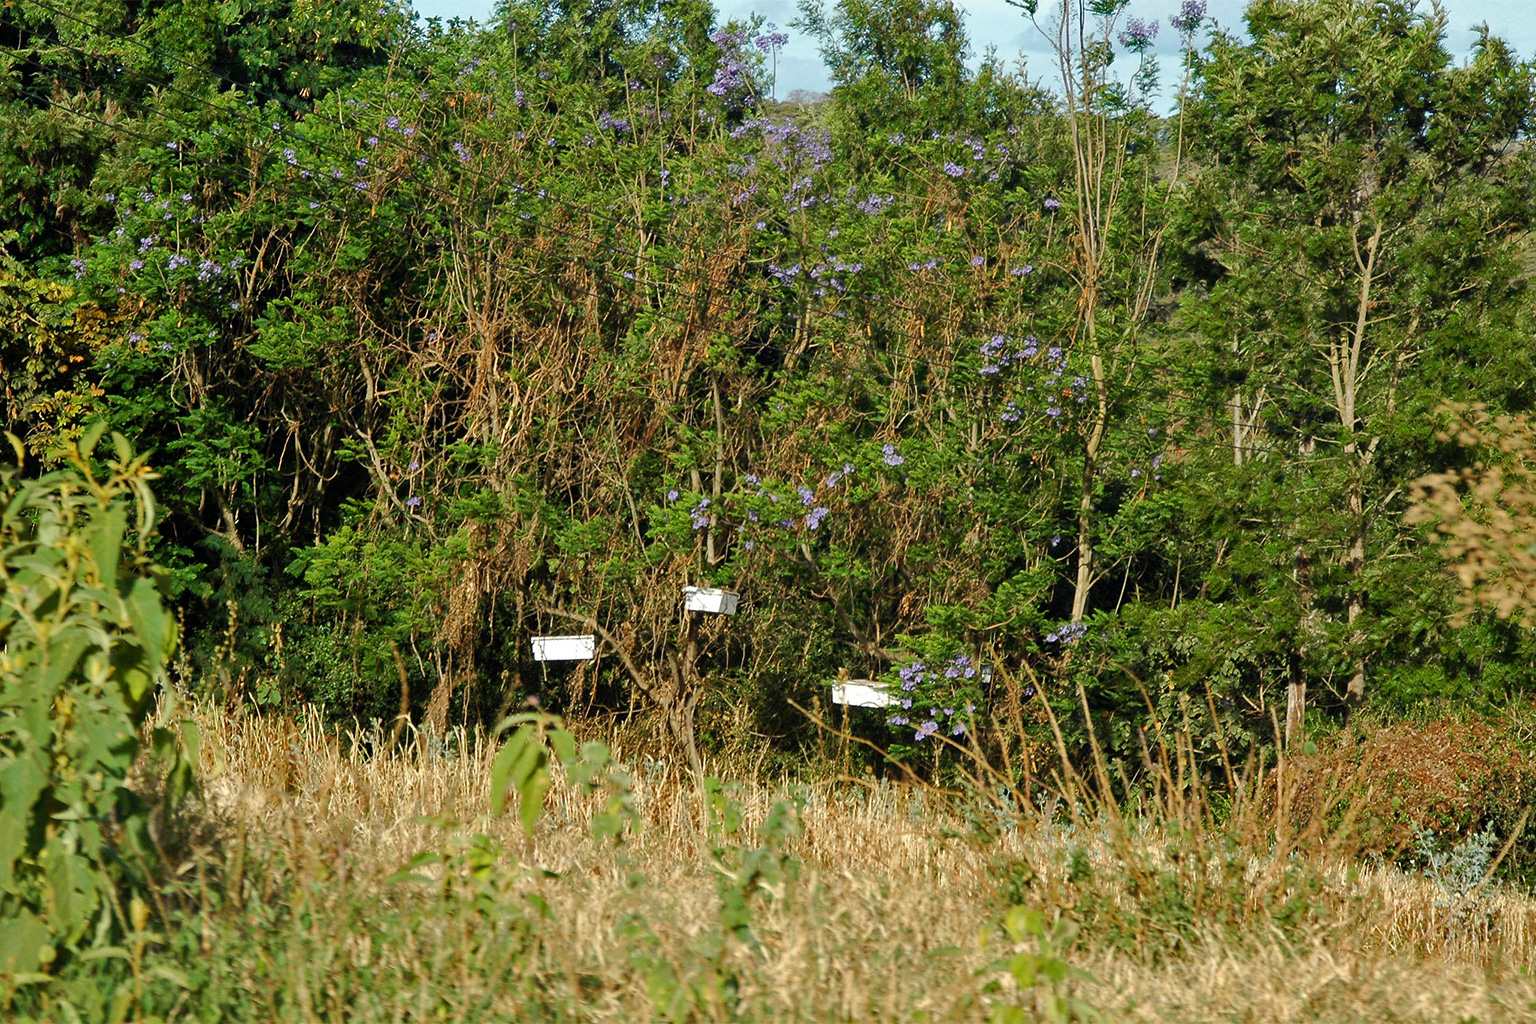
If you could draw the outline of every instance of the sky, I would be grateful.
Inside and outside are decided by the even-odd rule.
[[[1001,0],[957,0],[966,17],[966,31],[977,58],[990,43],[1008,63],[1021,54],[1025,58],[1030,77],[1051,80],[1054,63],[1045,41],[1022,12]],[[759,14],[791,35],[790,41],[779,56],[776,92],[782,98],[795,89],[825,91],[831,86],[813,41],[788,26],[798,13],[797,0],[714,0],[722,21]],[[1465,53],[1476,36],[1475,26],[1485,23],[1527,59],[1536,54],[1536,0],[1442,0],[1447,14],[1447,42],[1455,52]],[[1163,23],[1155,50],[1164,55],[1164,67],[1169,69],[1177,44],[1177,34],[1169,29],[1166,19],[1178,10],[1181,0],[1132,0],[1127,15]],[[418,15],[487,19],[495,0],[413,0]],[[1224,27],[1241,28],[1245,0],[1208,0],[1208,16]],[[1042,13],[1050,5],[1042,2]]]

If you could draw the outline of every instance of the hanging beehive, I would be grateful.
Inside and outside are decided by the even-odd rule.
[[[867,707],[876,708],[893,706],[898,703],[898,698],[887,690],[887,685],[867,680],[849,680],[833,684],[832,689],[832,703],[854,707]]]
[[[728,590],[687,586],[683,590],[685,610],[714,614],[735,615],[740,596],[736,593]]]
[[[556,661],[581,661],[594,659],[595,651],[595,634],[579,635],[537,636],[530,638],[535,661],[543,662]]]

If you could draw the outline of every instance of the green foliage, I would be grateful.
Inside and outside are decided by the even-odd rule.
[[[1421,861],[1423,872],[1442,892],[1433,905],[1444,910],[1447,936],[1453,945],[1467,938],[1470,933],[1485,926],[1492,913],[1492,900],[1497,891],[1497,883],[1491,884],[1499,842],[1498,836],[1490,825],[1446,847],[1431,830],[1420,828],[1414,834],[1414,852]]]
[[[942,2],[806,4],[802,20],[829,57],[836,85],[827,106],[774,104],[754,24],[719,25],[708,3],[502,3],[495,27],[412,22],[400,7],[252,0],[235,4],[155,3],[77,12],[13,4],[0,17],[18,43],[0,102],[0,230],[13,257],[0,276],[4,409],[42,452],[100,410],[158,462],[164,524],[153,554],[170,571],[197,680],[272,708],[313,700],[339,719],[397,714],[403,672],[409,712],[443,686],[452,716],[485,723],[536,690],[545,708],[623,710],[656,677],[700,698],[698,732],[715,751],[755,732],[791,759],[812,735],[799,714],[841,670],[865,679],[961,652],[1045,681],[1074,752],[1089,737],[1074,708],[1080,682],[1113,755],[1135,764],[1137,734],[1153,719],[1190,722],[1213,757],[1218,730],[1264,740],[1286,683],[1306,679],[1314,718],[1344,713],[1333,691],[1369,667],[1383,708],[1452,693],[1492,703],[1529,685],[1521,640],[1454,621],[1437,554],[1402,517],[1406,484],[1453,461],[1427,419],[1438,401],[1485,395],[1494,410],[1527,401],[1529,311],[1517,248],[1530,216],[1530,69],[1490,36],[1458,67],[1422,5],[1334,0],[1251,4],[1247,35],[1218,32],[1201,55],[1187,26],[1179,117],[1154,113],[1155,53],[1122,31],[1134,10],[1118,0],[1071,6],[1053,92],[993,54],[974,67],[957,8]],[[553,630],[547,608],[593,616],[629,655],[565,671],[531,663],[526,638]],[[737,589],[744,614],[687,638],[674,601],[683,584]],[[1093,625],[1071,646],[1047,640],[1071,619]],[[1375,245],[1369,296],[1355,259]]]
[[[67,953],[86,947],[107,948],[118,935],[144,931],[139,893],[152,881],[156,856],[149,809],[129,787],[127,778],[141,752],[141,731],[176,643],[177,624],[165,601],[165,578],[149,559],[146,546],[157,519],[146,458],[134,455],[122,435],[113,435],[113,453],[92,462],[104,426],[97,424],[63,454],[68,466],[29,479],[16,467],[0,472],[0,806],[0,973],[25,982]],[[186,722],[177,730],[155,729],[154,753],[170,760],[167,796],[173,803],[189,790],[198,741],[196,727]],[[122,909],[131,897],[133,914]]]
[[[0,420],[22,436],[31,455],[47,458],[68,441],[78,439],[84,424],[99,415],[104,391],[83,373],[110,341],[115,327],[110,317],[88,300],[81,300],[72,286],[32,276],[25,268],[0,251],[0,345],[0,367],[4,367],[5,385],[0,398]]]
[[[1041,911],[1017,905],[1009,910],[1001,923],[1008,939],[1020,949],[1010,956],[997,960],[992,966],[992,970],[1006,970],[1022,998],[1035,1005],[1017,1005],[993,998],[990,1020],[995,1024],[1023,1024],[1036,1020],[1057,1024],[1094,1021],[1102,1019],[1090,1004],[1071,993],[1070,982],[1096,981],[1090,973],[1070,965],[1062,956],[1078,935],[1078,926],[1069,918],[1061,918],[1048,927]]]
[[[593,817],[590,826],[593,838],[619,840],[639,822],[629,777],[613,760],[606,745],[593,741],[580,744],[555,716],[539,713],[524,713],[505,719],[498,731],[516,727],[496,756],[491,773],[491,814],[502,814],[512,796],[517,796],[519,821],[530,836],[544,810],[544,803],[550,787],[551,752],[567,778],[580,792],[602,792],[604,799],[602,807]]]

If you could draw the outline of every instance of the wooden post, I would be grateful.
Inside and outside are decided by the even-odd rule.
[[[845,701],[842,705],[841,726],[839,741],[839,760],[842,766],[844,774],[850,774],[851,767],[848,736],[849,730],[849,706]],[[846,684],[850,678],[849,670],[845,667],[839,669],[838,680],[840,684]]]

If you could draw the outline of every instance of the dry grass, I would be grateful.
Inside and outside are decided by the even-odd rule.
[[[1024,820],[979,831],[963,805],[921,790],[884,784],[800,786],[802,834],[791,844],[803,870],[757,898],[753,927],[762,950],[732,940],[717,952],[719,872],[704,843],[698,789],[672,766],[631,764],[643,826],[624,844],[596,843],[587,834],[593,799],[558,783],[535,835],[525,836],[512,815],[488,818],[490,748],[483,739],[461,737],[445,754],[369,756],[316,722],[203,713],[204,769],[225,880],[247,904],[284,892],[303,903],[308,923],[287,941],[295,956],[237,982],[255,987],[253,1015],[365,1018],[642,1020],[682,1011],[657,990],[657,977],[694,978],[691,1013],[779,1020],[984,1020],[998,1002],[1033,1005],[992,962],[1014,949],[998,928],[1008,876],[1030,879],[1017,891],[1048,915],[1078,918],[1084,930],[1064,957],[1095,976],[1074,989],[1111,1021],[1446,1021],[1515,1022],[1536,1019],[1536,985],[1525,970],[1536,950],[1536,902],[1514,892],[1494,891],[1476,928],[1448,937],[1442,894],[1432,882],[1387,866],[1223,846],[1221,835],[1167,824],[1114,824],[1105,817],[1071,826]],[[509,854],[491,889],[511,909],[536,892],[550,909],[513,947],[479,941],[486,916],[419,913],[404,933],[355,934],[388,913],[441,898],[462,903],[468,890],[403,885],[387,879],[417,852],[461,848],[471,834],[485,834]],[[735,794],[749,822],[756,823],[794,786],[752,781]],[[405,979],[386,994],[367,977]],[[720,1001],[710,979],[734,987],[732,1000]],[[1158,880],[1181,891],[1155,894]]]

